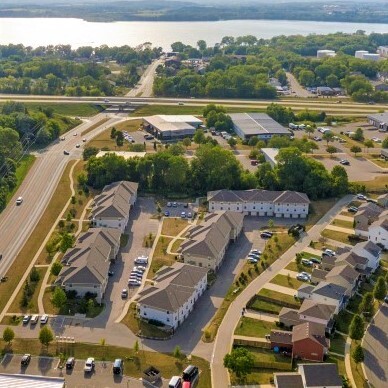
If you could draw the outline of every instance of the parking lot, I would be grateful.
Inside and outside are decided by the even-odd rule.
[[[165,216],[173,217],[190,218],[190,213],[192,217],[197,210],[197,209],[193,203],[181,202],[177,202],[171,201],[173,202],[167,202],[165,206],[162,207],[162,214]],[[184,217],[182,213],[185,213]]]

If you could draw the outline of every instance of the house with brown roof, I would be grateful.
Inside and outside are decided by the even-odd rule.
[[[353,296],[356,291],[359,284],[360,277],[360,273],[347,264],[340,264],[335,266],[332,270],[327,273],[326,277],[326,281],[330,283],[338,285],[346,288],[345,294],[349,297]]]
[[[207,198],[210,212],[226,210],[238,212],[247,215],[292,218],[306,218],[308,214],[310,202],[306,194],[294,191],[271,191],[265,190],[253,189],[251,190],[221,190],[208,192]]]
[[[388,193],[384,194],[383,194],[378,197],[377,200],[378,205],[379,205],[385,208],[388,208]]]
[[[92,211],[92,225],[96,227],[105,227],[116,228],[122,231],[123,233],[128,223],[130,210],[135,204],[137,197],[138,183],[126,181],[121,181],[119,182],[115,182],[109,185],[105,186],[100,195],[96,196],[94,200],[94,205]]]
[[[317,284],[321,281],[325,280],[328,273],[328,271],[318,268],[314,268],[311,274],[311,278],[310,282],[313,284]]]
[[[114,261],[119,250],[121,231],[111,228],[92,228],[79,237],[74,247],[67,250],[61,261],[63,266],[55,282],[67,291],[76,291],[78,296],[83,296],[87,293],[97,294],[96,300],[100,303],[103,298],[108,281],[108,274],[111,261]]]
[[[380,215],[379,219],[374,222],[369,226],[368,233],[368,240],[383,247],[384,249],[388,249],[388,209]]]
[[[353,247],[352,251],[357,255],[365,258],[368,260],[367,267],[367,271],[374,272],[378,268],[380,261],[380,255],[382,251],[382,248],[378,246],[378,245],[371,241],[366,241],[357,244]]]
[[[324,357],[328,352],[330,345],[330,340],[325,337],[325,329],[323,325],[310,322],[306,322],[296,326],[294,326],[292,333],[292,345],[293,343],[292,354],[293,358],[298,358],[311,361],[323,361]]]
[[[181,263],[175,263],[170,267],[163,267],[158,271],[153,279],[153,285],[148,285],[140,292],[137,302],[139,316],[143,319],[157,321],[174,330],[185,321],[194,308],[195,304],[206,289],[207,285],[207,269]]]
[[[279,322],[288,328],[291,328],[301,323],[303,323],[302,322],[299,316],[299,312],[298,310],[285,307],[283,307],[279,313]]]
[[[291,351],[293,346],[292,337],[292,332],[290,331],[276,330],[271,330],[270,335],[271,350],[272,349],[277,348],[282,351]]]
[[[200,225],[193,226],[188,232],[187,236],[187,240],[182,243],[180,249],[180,254],[183,262],[192,265],[203,267],[208,269],[217,270],[220,266],[225,256],[228,247],[230,243],[235,241],[242,232],[243,226],[244,214],[230,211],[220,211],[208,214]]]
[[[368,230],[370,225],[379,218],[384,209],[382,207],[371,202],[364,202],[358,209],[358,211],[354,217],[354,224],[355,234],[361,237],[368,238]]]

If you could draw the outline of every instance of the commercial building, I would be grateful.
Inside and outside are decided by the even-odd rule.
[[[336,90],[333,89],[333,88],[325,86],[320,86],[316,88],[317,92],[318,95],[327,96],[333,96],[337,94]]]
[[[196,302],[206,289],[207,285],[207,275],[208,269],[181,263],[176,263],[169,267],[163,267],[158,271],[153,279],[153,285],[148,285],[139,293],[138,306],[139,315],[142,319],[158,321],[163,324],[168,328],[175,330],[184,322],[192,311]]]
[[[95,197],[94,204],[91,215],[92,215],[92,225],[96,227],[104,227],[117,228],[123,233],[128,223],[130,210],[134,205],[137,199],[137,195],[138,183],[126,181],[121,181],[119,182],[115,182],[109,185],[105,186],[101,194]]]
[[[355,51],[355,58],[362,59],[363,59],[363,57],[364,55],[369,53],[369,51],[363,50],[359,50]]]
[[[362,59],[367,60],[374,61],[378,61],[380,58],[380,54],[376,53],[367,53],[363,55]]]
[[[368,115],[367,117],[369,124],[370,124],[381,131],[388,131],[388,112],[383,112],[385,113],[379,113]]]
[[[0,387],[9,388],[65,388],[65,379],[62,377],[52,377],[37,375],[16,374],[4,373],[0,373]]]
[[[244,140],[255,136],[263,140],[269,139],[276,135],[277,136],[290,136],[291,134],[289,130],[285,128],[265,113],[237,113],[233,114],[229,114],[233,122],[233,128],[235,132],[238,136]]]
[[[190,115],[153,115],[155,116],[143,117],[143,128],[160,140],[165,141],[174,141],[182,139],[186,137],[190,137],[194,136],[196,129],[204,123],[194,116]]]
[[[58,285],[68,291],[76,291],[78,296],[83,296],[87,293],[97,294],[96,299],[99,303],[102,301],[108,281],[108,275],[110,263],[116,259],[120,246],[120,239],[121,233],[118,229],[108,228],[91,228],[79,237],[75,246],[66,252],[61,261],[63,266],[55,282]]]
[[[337,53],[333,50],[323,49],[319,50],[317,50],[317,58],[332,57],[334,57],[336,54]]]
[[[243,228],[243,224],[244,214],[230,211],[222,211],[209,214],[204,219],[202,223],[191,228],[188,232],[187,239],[180,247],[181,257],[185,263],[202,267],[214,270],[218,269],[222,263],[227,249],[230,243],[236,241]]]
[[[265,158],[266,162],[268,162],[271,166],[273,168],[277,165],[277,161],[276,158],[279,152],[279,149],[275,148],[261,148],[261,151]]]
[[[272,191],[253,189],[249,190],[234,191],[232,190],[221,190],[208,192],[207,197],[210,212],[227,210],[242,213],[246,215],[291,218],[306,218],[308,214],[310,202],[306,194],[293,191]]]

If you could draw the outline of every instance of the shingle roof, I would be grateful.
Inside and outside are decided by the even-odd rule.
[[[324,387],[329,388],[331,387],[342,386],[342,380],[338,373],[337,365],[333,363],[320,363],[318,364],[299,364],[299,372],[304,375],[305,385],[306,388],[313,387]]]
[[[370,225],[370,228],[376,227],[380,227],[386,231],[388,231],[388,211],[383,213],[382,213],[378,220],[377,220]]]
[[[254,189],[250,190],[242,190],[238,191],[228,190],[221,190],[208,192],[207,197],[208,201],[225,202],[260,202],[283,203],[304,203],[302,204],[310,203],[310,201],[305,193],[298,192],[294,191],[273,191],[265,190]]]
[[[312,272],[311,277],[317,279],[321,280],[325,280],[328,273],[329,272],[321,269],[315,268],[314,268]]]
[[[325,336],[325,327],[326,326],[311,322],[305,322],[293,327],[292,334],[292,341],[293,343],[304,340],[308,338],[318,343],[324,347],[329,348],[329,340]]]
[[[279,313],[279,320],[283,320],[292,321],[294,326],[295,325],[301,323],[300,319],[299,318],[299,314],[298,310],[293,309],[285,307],[283,307]]]
[[[329,320],[332,316],[333,315],[335,310],[335,306],[320,303],[310,300],[305,299],[302,304],[299,310],[299,314],[302,314],[307,316],[316,318],[320,319]]]
[[[330,279],[334,277],[339,276],[346,280],[348,282],[352,284],[359,277],[359,273],[350,266],[351,265],[345,264],[338,264],[340,265],[336,265],[331,271],[330,270],[326,277],[327,280],[330,281]]]
[[[366,202],[359,206],[358,211],[354,218],[357,219],[358,217],[362,215],[368,218],[368,219],[377,217],[382,213],[384,209],[374,203],[370,202]]]
[[[208,269],[181,263],[174,263],[170,268],[164,267],[159,271],[154,279],[156,283],[152,286],[146,286],[139,294],[138,303],[158,309],[169,311],[176,311],[186,303],[193,294],[195,290],[195,287],[206,274]]]
[[[333,299],[337,300],[341,300],[346,292],[346,288],[341,286],[323,281],[322,281],[315,287],[312,293],[312,294],[316,294],[324,296]]]
[[[354,252],[348,252],[337,256],[336,264],[338,264],[339,265],[343,263],[347,263],[352,266],[355,267],[358,265],[364,265],[368,263],[368,259],[364,257],[358,255]]]
[[[299,373],[274,373],[274,380],[277,388],[304,388],[302,377]]]
[[[282,344],[287,344],[292,345],[292,332],[285,331],[279,330],[271,330],[270,335],[270,341],[275,343]]]
[[[379,255],[382,250],[380,247],[371,241],[367,241],[359,243],[355,246],[358,248],[364,249],[365,250],[371,254],[376,257]]]

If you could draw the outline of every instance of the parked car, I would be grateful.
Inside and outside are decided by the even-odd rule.
[[[33,325],[37,324],[37,323],[39,320],[39,315],[33,315],[31,318],[31,322],[30,320],[31,325]]]
[[[66,362],[65,366],[67,370],[70,370],[74,368],[75,362],[75,358],[73,357],[69,357]]]
[[[253,166],[257,166],[259,164],[258,160],[252,159],[250,162],[251,165]]]
[[[172,203],[171,202],[167,202],[167,207],[171,207],[172,205]]]
[[[18,206],[22,204],[23,200],[24,199],[20,196],[19,196],[16,201],[16,205]]]
[[[184,382],[190,382],[193,386],[198,382],[199,378],[199,368],[193,365],[189,365],[183,372],[182,377]]]
[[[48,322],[48,318],[49,318],[47,314],[46,314],[42,315],[42,316],[40,320],[41,325],[42,324],[46,324]]]
[[[314,139],[312,140],[318,141],[322,141],[322,139],[320,137],[316,136],[312,138]]]
[[[313,262],[311,260],[303,258],[302,260],[301,258],[301,263],[304,265],[308,266],[312,266],[313,264]]]
[[[356,197],[357,199],[362,200],[366,200],[367,198],[365,195],[361,194],[357,194]]]
[[[137,287],[141,285],[141,282],[137,280],[129,280],[128,283],[129,286]]]
[[[324,253],[330,256],[335,256],[336,254],[336,252],[330,249],[326,249],[328,248],[324,249]]]
[[[65,150],[63,151],[64,155],[69,155],[70,154],[69,151]]]
[[[132,269],[139,271],[141,271],[143,274],[146,270],[146,267],[142,266],[136,266]]]
[[[84,370],[85,373],[90,373],[94,370],[95,366],[95,362],[94,358],[90,357],[86,360],[84,368]]]
[[[305,281],[309,281],[310,279],[310,277],[305,275],[306,274],[300,273],[298,273],[296,277],[298,279],[296,280]]]
[[[260,255],[252,253],[250,253],[249,252],[248,257],[256,259],[260,259]]]
[[[110,270],[108,272],[108,276],[111,277],[114,275],[114,271]]]
[[[190,212],[187,213],[187,218],[192,218],[192,213]]]
[[[266,239],[271,238],[273,234],[272,232],[264,231],[265,232],[261,232],[260,237]]]
[[[251,254],[260,255],[263,253],[259,250],[257,249],[252,249],[250,252]]]
[[[344,159],[341,159],[339,163],[343,165],[350,165],[350,162],[348,160]]]
[[[24,354],[21,360],[21,366],[28,366],[31,360],[31,354]]]
[[[310,257],[309,259],[312,263],[316,264],[320,264],[321,262],[322,261],[318,258],[314,257]]]
[[[76,146],[76,148],[80,148],[80,144],[77,143]]]
[[[259,259],[251,257],[248,257],[248,262],[252,264],[254,264],[258,263]]]
[[[182,211],[180,217],[182,218],[186,218],[186,212]]]
[[[127,289],[123,289],[121,292],[121,297],[122,299],[126,299],[128,296],[128,291]]]
[[[180,376],[173,376],[170,380],[168,386],[168,388],[181,388],[182,386],[182,380]]]
[[[354,206],[350,206],[347,210],[349,211],[347,212],[356,213],[358,210],[358,208]]]
[[[173,202],[172,205],[173,207],[177,207],[178,206],[177,202]]]
[[[29,320],[30,322],[31,316],[32,315],[25,315],[23,318],[22,323],[24,324],[28,324]]]
[[[122,374],[123,372],[124,364],[122,359],[116,359],[113,364],[113,369],[112,367],[113,374]]]
[[[88,140],[85,138],[83,138],[82,141],[85,142]]]
[[[367,198],[366,201],[372,203],[377,204],[378,203],[377,200],[371,198]]]

